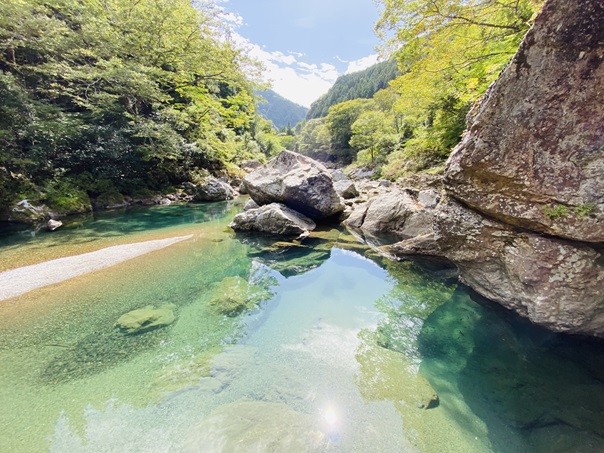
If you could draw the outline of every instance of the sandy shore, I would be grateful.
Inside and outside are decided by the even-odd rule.
[[[21,295],[35,289],[54,284],[91,272],[106,268],[150,252],[164,248],[192,237],[192,235],[155,240],[129,244],[112,246],[96,251],[73,256],[56,259],[37,264],[14,269],[0,273],[0,301]]]

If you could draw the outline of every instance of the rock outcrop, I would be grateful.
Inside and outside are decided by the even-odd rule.
[[[532,230],[579,241],[604,242],[604,74],[604,3],[596,1],[578,1],[550,0],[544,7],[511,63],[487,93],[482,102],[469,116],[468,131],[447,162],[445,184],[449,193],[469,206],[489,216],[510,224]]]
[[[452,199],[440,204],[434,224],[437,242],[444,255],[458,266],[461,280],[484,296],[514,310],[534,322],[554,330],[580,334],[604,333],[604,253],[585,244],[514,228],[469,209]]]
[[[344,209],[344,204],[333,186],[333,181],[329,172],[323,165],[312,159],[297,153],[289,151],[283,151],[267,164],[246,175],[243,180],[243,186],[245,190],[257,204],[262,205],[273,203],[281,203],[294,210],[314,220],[323,219],[340,214]]]
[[[312,220],[280,203],[272,203],[258,208],[249,209],[235,216],[232,222],[229,226],[236,231],[255,231],[278,235],[305,236],[317,226]]]
[[[555,331],[604,336],[604,93],[604,6],[601,2],[549,0],[522,43],[515,57],[469,117],[469,128],[447,162],[444,180],[445,190],[455,199],[440,203],[434,225],[437,243],[445,256],[457,264],[462,280],[481,294]]]
[[[234,198],[235,192],[231,186],[225,182],[213,177],[205,177],[203,181],[193,187],[191,195],[193,195],[193,200],[198,201],[219,201],[230,200]]]

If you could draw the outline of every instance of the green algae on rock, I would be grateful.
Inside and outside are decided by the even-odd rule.
[[[124,314],[117,320],[116,325],[122,332],[130,335],[143,333],[157,328],[164,327],[173,323],[176,319],[174,312],[175,305],[168,304],[155,309],[152,305],[148,305],[140,309],[137,309]]]

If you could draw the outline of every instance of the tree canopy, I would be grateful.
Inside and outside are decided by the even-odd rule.
[[[465,118],[473,103],[478,101],[514,54],[541,5],[541,0],[377,0],[383,7],[382,15],[376,26],[377,31],[384,41],[384,52],[391,52],[398,63],[399,75],[389,83],[389,87],[375,92],[371,101],[358,106],[354,116],[346,117],[338,113],[349,109],[351,100],[330,106],[324,123],[339,125],[328,127],[332,155],[345,148],[343,141],[348,140],[348,160],[352,159],[358,165],[370,165],[378,168],[384,176],[393,178],[406,172],[420,171],[441,164],[458,142],[465,127]]]
[[[232,44],[210,3],[195,2],[195,7],[188,0],[4,0],[0,25],[0,210],[16,198],[48,192],[59,184],[94,195],[108,188],[126,193],[147,189],[158,190],[190,180],[197,171],[223,171],[243,159],[257,156],[268,147],[256,138],[263,133],[263,125],[256,115],[253,78],[257,71],[254,63]]]

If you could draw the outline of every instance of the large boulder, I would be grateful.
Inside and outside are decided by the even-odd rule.
[[[347,226],[361,230],[366,238],[374,238],[389,242],[394,242],[432,233],[432,220],[435,203],[439,196],[437,192],[431,191],[432,196],[428,196],[426,191],[417,192],[407,189],[392,188],[372,198],[366,203],[357,206],[351,215],[345,222]],[[422,204],[421,200],[425,200],[427,205]]]
[[[527,317],[532,321],[556,331],[604,336],[604,255],[601,247],[595,248],[585,244],[541,235],[518,229],[487,217],[452,200],[440,203],[434,223],[434,228],[438,244],[444,255],[458,266],[461,280],[481,294]]]
[[[235,195],[235,192],[231,186],[225,182],[213,177],[205,177],[199,184],[195,185],[192,195],[195,201],[221,201],[233,199]]]
[[[482,102],[469,116],[469,128],[448,161],[445,176],[446,188],[453,196],[476,210],[507,223],[540,232],[580,241],[604,242],[604,19],[604,4],[600,1],[550,0],[545,5],[512,61],[485,96]]]
[[[236,231],[255,231],[279,235],[290,235],[297,236],[306,235],[311,231],[315,229],[316,225],[312,220],[296,211],[280,203],[272,203],[260,207],[247,210],[235,216],[232,222],[229,226]]]
[[[282,151],[279,155],[264,166],[246,175],[243,180],[243,185],[246,191],[257,204],[262,205],[273,203],[281,203],[299,212],[312,219],[322,219],[339,214],[345,209],[340,197],[334,188],[332,178],[328,170],[321,164],[306,156],[290,151]]]
[[[604,152],[604,26],[604,5],[596,1],[577,1],[549,0],[511,62],[477,107],[469,115],[469,128],[447,162],[443,186],[459,203],[450,201],[439,206],[434,226],[437,243],[445,256],[457,264],[462,280],[481,294],[555,331],[604,336]]]

